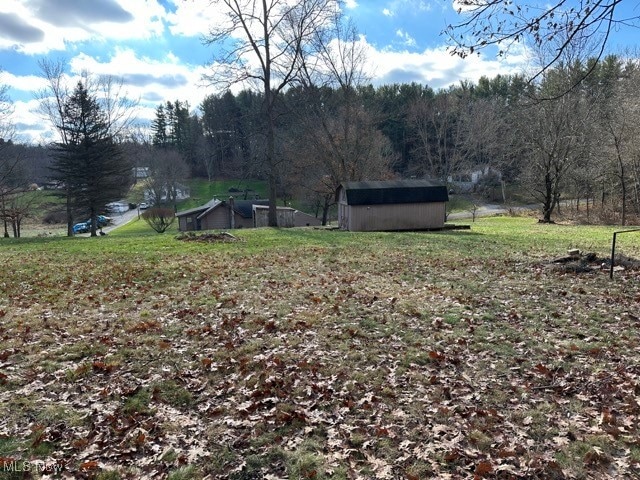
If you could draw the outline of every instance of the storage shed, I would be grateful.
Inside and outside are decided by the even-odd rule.
[[[277,221],[278,227],[285,228],[290,228],[295,226],[295,209],[287,207],[276,207]],[[253,205],[253,211],[254,227],[267,227],[269,224],[268,220],[269,206]]]
[[[226,229],[259,227],[268,225],[268,200],[235,200],[232,196],[227,200],[214,199],[198,207],[177,212],[179,231],[210,230],[222,230]],[[320,220],[292,208],[277,206],[278,226],[286,228],[297,226],[320,225]]]
[[[395,180],[393,181],[378,181],[346,182],[341,184],[336,191],[336,199],[338,203],[338,223],[341,229],[352,231],[382,231],[427,230],[444,228],[448,195],[446,186],[427,180]]]
[[[179,231],[209,230],[218,229],[251,228],[254,226],[253,215],[253,205],[268,205],[268,200],[235,200],[231,196],[228,201],[219,200],[215,198],[203,205],[187,210],[177,212]]]

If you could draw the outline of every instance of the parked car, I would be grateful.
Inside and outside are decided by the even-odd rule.
[[[107,211],[113,213],[123,213],[129,210],[129,208],[128,204],[121,202],[112,202],[106,205],[106,207]]]
[[[149,205],[145,202],[143,202],[139,204],[139,208],[142,210],[145,210],[149,208]]]
[[[73,227],[73,233],[76,234],[86,233],[90,231],[90,224],[87,222],[78,222],[80,223],[76,223]]]
[[[96,217],[97,227],[100,228],[107,226],[110,223],[112,219],[103,215],[99,215]],[[89,220],[86,222],[90,222],[90,218]]]
[[[98,215],[96,218],[96,224],[97,228],[101,228],[106,226],[110,223],[111,223],[112,219],[103,215]],[[89,227],[90,228],[91,223],[91,219],[89,218],[83,223],[86,223]]]

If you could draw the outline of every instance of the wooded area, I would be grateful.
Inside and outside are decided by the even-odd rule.
[[[148,168],[150,191],[155,192],[153,203],[174,204],[178,185],[191,176],[209,178],[266,178],[275,164],[277,195],[282,201],[297,200],[326,219],[339,182],[392,178],[429,178],[445,182],[469,177],[470,173],[489,166],[494,173],[483,178],[476,188],[496,201],[509,201],[509,186],[514,186],[542,204],[542,220],[550,222],[563,199],[576,199],[586,210],[587,220],[625,224],[640,211],[640,106],[637,99],[640,77],[637,61],[611,56],[594,65],[595,60],[558,65],[546,72],[538,83],[529,83],[521,75],[482,77],[478,83],[463,82],[440,92],[419,84],[292,86],[280,94],[274,104],[276,163],[266,162],[262,94],[249,90],[208,96],[196,110],[180,100],[159,105],[150,131],[129,126],[125,133],[110,136],[131,167]],[[1,145],[2,216],[11,226],[18,214],[20,194],[51,179],[51,148],[17,145],[7,142]],[[591,73],[579,86],[566,91],[588,69]]]

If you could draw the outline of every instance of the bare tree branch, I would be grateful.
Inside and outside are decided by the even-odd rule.
[[[557,0],[549,5],[530,4],[516,0],[458,0],[456,4],[462,20],[455,24],[450,24],[443,32],[450,40],[452,53],[463,58],[492,46],[498,47],[498,56],[505,56],[515,44],[522,44],[537,48],[552,45],[553,50],[534,75],[534,80],[562,59],[566,50],[581,43],[590,42],[596,45],[597,59],[601,58],[605,51],[613,28],[617,26],[627,26],[638,27],[640,23],[640,14],[624,17],[620,15],[620,5],[622,0],[581,0],[578,4],[564,0]],[[592,72],[585,72],[585,78]]]

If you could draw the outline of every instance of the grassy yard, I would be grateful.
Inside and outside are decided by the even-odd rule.
[[[157,235],[137,221],[102,238],[38,238],[0,241],[0,478],[31,478],[13,470],[26,464],[34,478],[42,476],[35,464],[65,478],[125,479],[277,478],[300,479],[552,478],[631,478],[640,476],[640,340],[640,270],[621,270],[611,282],[607,269],[587,271],[549,263],[572,247],[596,254],[595,266],[607,257],[613,228],[543,225],[526,218],[489,218],[476,221],[471,230],[430,233],[352,233],[306,229],[238,230],[236,242],[180,241],[173,234]],[[640,259],[639,235],[620,237],[620,252]]]
[[[256,195],[260,198],[267,198],[267,187],[265,181],[253,180],[216,180],[211,182],[201,179],[193,179],[189,181],[190,194],[190,198],[182,202],[178,206],[179,210],[182,210],[199,206],[216,197],[222,200],[227,199],[232,196],[238,199],[244,199],[244,194],[246,190],[249,199]]]

